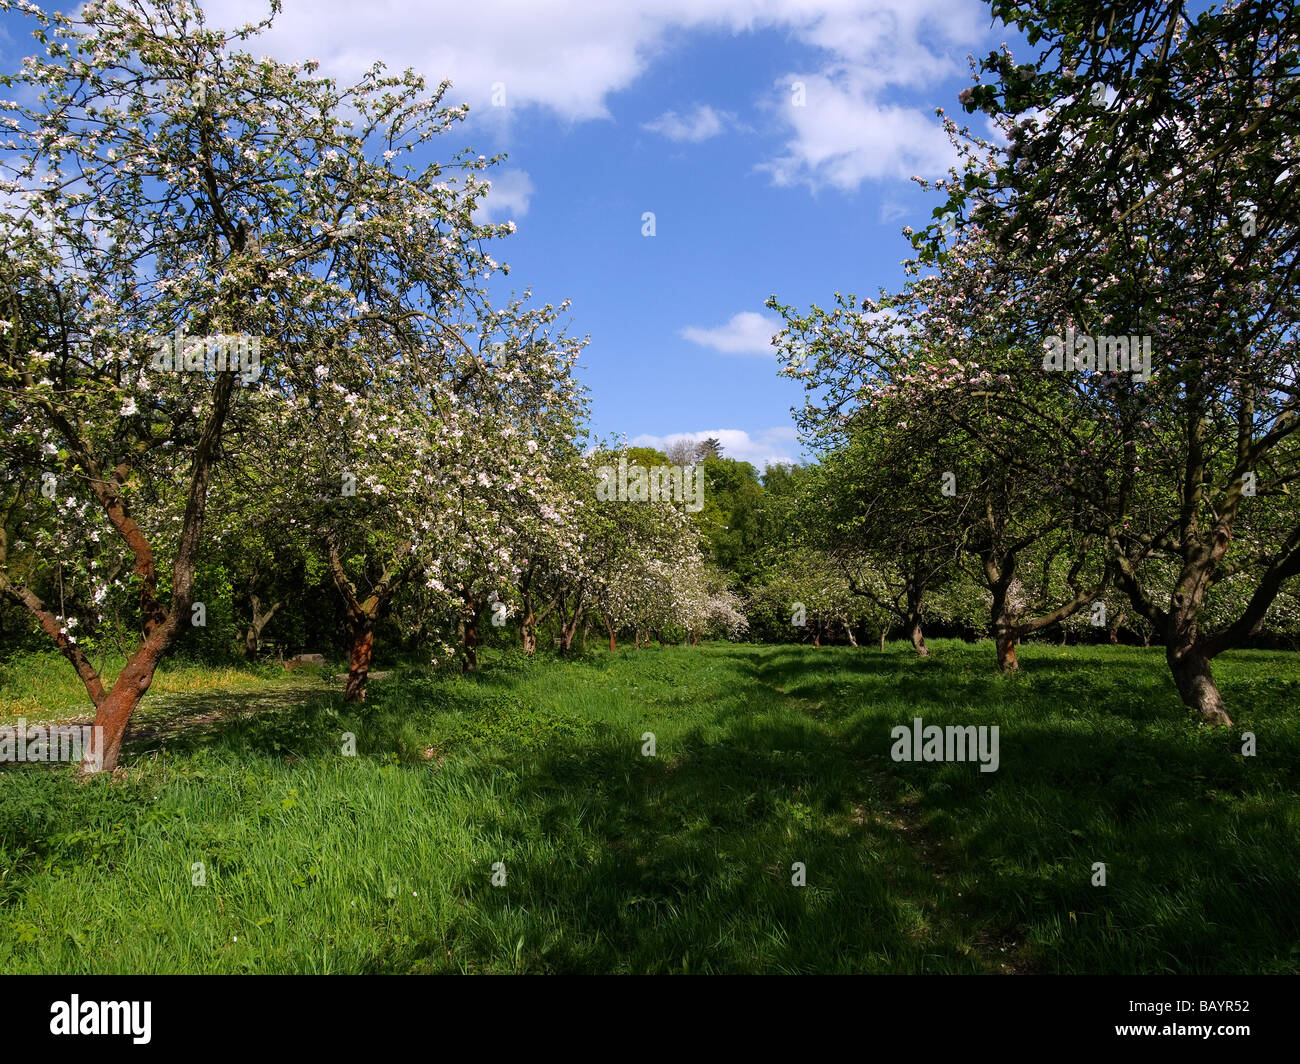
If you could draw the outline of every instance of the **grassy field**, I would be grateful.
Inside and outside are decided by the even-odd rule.
[[[1232,653],[1215,666],[1238,727],[1211,731],[1192,726],[1178,703],[1158,649],[1022,647],[1023,676],[998,677],[989,646],[937,641],[929,661],[900,644],[886,649],[717,645],[597,654],[571,663],[493,659],[474,679],[402,672],[374,683],[364,709],[345,707],[323,676],[183,669],[161,676],[119,779],[76,785],[66,769],[18,766],[0,773],[0,972],[1300,972],[1300,656],[1263,652]],[[1000,765],[892,762],[890,728],[918,716],[928,724],[999,725]],[[28,659],[0,670],[0,716],[76,718],[79,703],[67,664]],[[1241,757],[1242,731],[1256,733],[1258,756]],[[1093,863],[1107,864],[1107,886],[1091,886]],[[642,733],[655,733],[656,756],[642,756]],[[805,864],[807,886],[791,885],[793,863]],[[345,732],[354,733],[357,756],[342,755]]]
[[[0,664],[0,726],[13,724],[16,719],[55,721],[81,719],[90,713],[90,702],[79,678],[63,657],[54,651],[17,657]],[[193,708],[195,695],[218,696],[262,692],[280,685],[296,685],[305,674],[317,678],[323,671],[315,668],[290,672],[277,664],[243,665],[222,667],[169,663],[155,675],[148,698],[140,704],[134,719],[139,722],[166,713],[170,705]],[[92,662],[100,671],[106,687],[111,686],[125,661],[121,656],[115,655]]]

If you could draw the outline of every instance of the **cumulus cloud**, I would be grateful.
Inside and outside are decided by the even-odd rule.
[[[490,188],[475,213],[475,219],[478,223],[518,219],[527,214],[534,188],[528,173],[522,170],[504,170],[493,172],[490,176]]]
[[[793,73],[776,88],[755,86],[771,106],[777,129],[789,134],[784,150],[764,166],[775,182],[852,187],[864,180],[937,172],[947,160],[947,145],[931,112],[932,100],[904,104],[888,97],[900,89],[923,90],[960,71],[949,55],[983,39],[987,17],[979,0],[622,0],[572,0],[563,4],[540,4],[533,0],[477,0],[473,4],[374,5],[360,18],[354,0],[287,0],[269,32],[245,46],[289,59],[317,58],[331,76],[355,80],[378,58],[395,71],[411,66],[435,83],[445,77],[454,81],[449,103],[469,102],[474,111],[491,119],[519,107],[538,106],[572,122],[610,118],[606,99],[632,85],[681,31],[779,32],[813,50],[808,70]],[[210,25],[234,26],[265,17],[267,0],[206,0],[205,9]],[[724,122],[724,114],[699,108],[691,114],[657,119],[686,140],[714,135],[711,121]],[[790,105],[789,81],[807,85],[807,106]],[[490,106],[496,86],[505,91],[506,112]]]
[[[957,158],[939,123],[919,109],[883,103],[867,91],[865,80],[850,72],[831,77],[819,74],[803,76],[806,104],[782,106],[780,115],[793,132],[784,153],[758,166],[779,186],[805,184],[815,189],[825,184],[850,192],[867,180],[904,179],[917,175],[932,179],[943,175]]]
[[[630,441],[631,446],[650,447],[662,451],[680,441],[698,442],[710,438],[716,438],[722,446],[723,456],[750,463],[761,470],[772,464],[790,464],[799,462],[795,454],[798,450],[797,433],[793,427],[775,427],[757,432],[753,437],[747,431],[736,429],[716,429],[694,432],[677,433],[660,436],[645,434],[636,437]]]
[[[727,112],[720,112],[707,105],[697,105],[692,112],[683,117],[671,109],[651,122],[642,124],[644,129],[659,133],[673,141],[698,143],[721,133],[725,127],[734,121],[734,116]]]
[[[729,8],[754,6],[745,0],[701,0],[702,13],[695,14],[687,0],[625,0],[614,5],[603,0],[578,0],[563,4],[542,4],[532,0],[479,0],[466,4],[376,4],[361,13],[354,0],[286,0],[270,31],[246,46],[256,54],[260,50],[288,59],[319,58],[326,73],[354,80],[379,58],[394,72],[412,66],[435,85],[444,77],[454,81],[449,103],[465,102],[490,114],[494,85],[503,87],[508,107],[542,106],[573,122],[610,117],[605,98],[629,86],[646,70],[668,28],[710,23]],[[204,5],[209,24],[231,26],[264,17],[267,0],[209,0]]]
[[[755,355],[774,355],[771,343],[773,335],[782,329],[782,321],[755,312],[745,311],[733,315],[729,321],[723,325],[712,328],[689,326],[681,330],[681,335],[686,339],[701,346],[705,346],[726,354]]]

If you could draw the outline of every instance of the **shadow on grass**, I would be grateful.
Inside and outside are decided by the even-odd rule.
[[[667,758],[641,756],[633,745],[608,739],[568,751],[550,751],[519,777],[504,800],[475,825],[483,835],[498,839],[509,879],[502,889],[477,880],[456,885],[477,913],[462,949],[469,955],[498,954],[517,937],[525,943],[522,969],[557,972],[974,972],[984,968],[936,880],[913,859],[895,829],[863,809],[878,802],[837,742],[795,717],[781,722],[739,724],[720,740],[691,735]],[[425,943],[375,962],[396,970],[437,971],[446,967],[442,950]],[[807,886],[793,885],[801,864]]]
[[[1294,712],[1274,724],[1267,756],[1243,758],[1236,733],[1195,728],[1176,704],[1151,711],[1148,690],[1164,683],[1157,672],[1137,691],[1120,685],[1076,692],[1079,706],[1042,701],[1043,687],[1021,677],[1022,698],[1008,707],[988,697],[1001,678],[958,684],[923,665],[887,707],[859,712],[773,720],[764,703],[774,687],[793,686],[792,699],[844,698],[842,680],[809,683],[794,654],[723,653],[749,681],[717,716],[726,734],[694,739],[669,763],[629,763],[627,746],[552,754],[520,783],[507,813],[489,823],[525,861],[526,897],[472,890],[485,909],[507,897],[525,909],[549,912],[568,932],[534,958],[550,970],[673,970],[676,959],[711,970],[957,971],[994,965],[971,949],[1009,939],[1019,965],[1059,972],[1293,972],[1300,969],[1300,844],[1294,831],[1300,752]],[[1002,738],[1000,771],[982,775],[974,765],[893,763],[888,729],[920,703],[935,723],[999,724]],[[580,860],[529,867],[529,833],[539,823]],[[806,861],[810,888],[788,888],[790,861]],[[897,671],[849,661],[842,671],[897,679]],[[978,716],[952,716],[953,703],[983,694]],[[546,941],[545,926],[520,920],[526,942]]]
[[[416,675],[377,689],[362,709],[317,695],[263,714],[238,695],[197,732],[168,736],[169,747],[319,758],[344,725],[358,732],[363,755],[427,773],[418,748],[436,734],[457,735],[442,769],[457,787],[475,787],[474,834],[506,864],[507,884],[495,888],[484,875],[440,884],[460,907],[446,935],[376,942],[361,971],[515,970],[565,972],[957,972],[1019,970],[1062,972],[1296,972],[1300,967],[1300,841],[1295,830],[1300,782],[1300,707],[1286,702],[1286,681],[1252,679],[1250,658],[1234,664],[1224,692],[1259,691],[1259,755],[1243,758],[1239,730],[1196,728],[1167,693],[1163,665],[1116,659],[1114,669],[1027,655],[1025,676],[1003,679],[972,652],[919,661],[906,652],[714,647],[695,657],[604,658],[555,679],[617,666],[620,685],[653,692],[659,707],[697,706],[692,722],[653,758],[640,755],[638,729],[566,720],[511,693],[525,666],[490,670],[468,682]],[[971,763],[894,763],[889,729],[915,715],[931,723],[1000,727],[1000,768],[987,774]],[[688,662],[722,672],[727,696],[700,711],[700,696],[675,680]],[[807,886],[792,885],[796,861],[804,866]],[[1105,865],[1106,886],[1093,886],[1098,864]]]

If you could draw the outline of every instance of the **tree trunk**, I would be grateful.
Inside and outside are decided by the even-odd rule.
[[[1009,606],[1010,589],[1015,568],[1014,556],[1001,564],[990,554],[985,557],[984,564],[992,599],[991,607],[992,633],[994,637],[997,665],[1001,673],[1014,673],[1019,671],[1016,649],[1017,635],[1016,619]]]
[[[1209,658],[1200,648],[1198,622],[1212,566],[1216,558],[1206,552],[1186,565],[1171,598],[1166,634],[1166,659],[1183,703],[1205,723],[1231,725],[1231,720],[1213,678]]]
[[[1174,681],[1184,705],[1197,714],[1202,722],[1217,725],[1233,725],[1213,678],[1209,660],[1193,645],[1178,649],[1171,642],[1167,647],[1166,656]]]
[[[120,672],[114,685],[97,708],[93,724],[95,737],[83,756],[79,773],[84,777],[102,771],[113,772],[119,764],[120,752],[126,729],[133,711],[150,686],[163,650],[161,646],[156,647],[147,642]]]
[[[345,701],[351,703],[365,702],[366,696],[366,684],[372,657],[374,640],[373,619],[367,617],[353,621],[353,643],[347,680],[345,690]]]
[[[477,649],[480,640],[478,620],[479,614],[479,607],[466,592],[463,597],[464,607],[464,615],[462,673],[469,673],[477,669]]]
[[[286,602],[288,598],[275,601],[267,612],[262,611],[260,597],[251,588],[249,594],[251,609],[251,623],[245,634],[245,657],[251,661],[256,660],[259,647],[261,634],[279,610]]]
[[[855,647],[858,645],[852,629],[852,625],[846,620],[843,625],[850,646]]]
[[[607,617],[605,623],[607,630],[610,651],[616,651],[617,647],[616,642],[616,633],[614,628]]]
[[[262,633],[271,620],[281,604],[277,602],[272,610],[264,615],[256,616],[246,631],[245,642],[245,657],[251,661],[256,660],[260,647],[260,638]]]
[[[528,655],[532,655],[536,649],[536,631],[537,619],[535,615],[533,600],[533,582],[535,567],[531,564],[521,578],[520,587],[522,602],[521,638],[523,651]]]
[[[581,618],[581,609],[580,604],[576,609],[571,620],[562,626],[560,649],[562,654],[567,656],[571,651],[574,638],[578,629]]]
[[[928,657],[929,651],[924,640],[922,624],[922,605],[926,588],[925,581],[909,574],[905,588],[907,616],[906,620],[913,648],[919,656]]]
[[[914,614],[910,620],[910,633],[912,645],[919,656],[928,657],[930,653],[928,648],[925,644],[920,616]]]
[[[87,453],[80,456],[91,471],[91,486],[108,516],[136,558],[136,573],[141,579],[141,607],[145,617],[142,644],[118,676],[112,691],[98,700],[103,691],[97,673],[82,678],[96,705],[95,757],[83,758],[80,769],[83,778],[100,771],[112,772],[117,767],[121,745],[132,712],[150,686],[159,661],[177,639],[181,618],[189,618],[196,564],[203,533],[208,490],[234,385],[234,374],[219,374],[213,393],[213,407],[196,449],[180,542],[172,572],[172,600],[170,610],[163,609],[155,596],[156,580],[153,553],[138,525],[127,515],[118,487],[102,476],[97,461]],[[80,652],[68,647],[63,651],[76,666]],[[40,620],[40,610],[33,611]]]
[[[886,641],[888,633],[888,627],[882,627],[880,631],[880,637],[879,641],[880,649],[883,652],[886,648]]]
[[[1112,645],[1118,645],[1118,630],[1123,616],[1108,628],[1108,642]]]
[[[345,571],[332,531],[326,535],[331,573],[346,605],[353,635],[353,646],[345,692],[345,702],[364,702],[366,695],[366,682],[373,652],[375,622],[382,614],[396,589],[411,571],[411,565],[407,563],[392,569],[386,566],[380,579],[364,601],[360,600],[355,588]],[[408,551],[404,548],[395,553],[400,557],[405,557]]]
[[[995,641],[998,667],[1000,672],[1007,673],[1019,672],[1019,666],[1016,649],[1016,635],[1008,620],[1004,619],[995,629]]]

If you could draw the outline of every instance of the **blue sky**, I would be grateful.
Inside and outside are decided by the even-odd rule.
[[[448,103],[470,102],[472,115],[453,135],[484,154],[508,153],[488,201],[493,220],[514,219],[519,231],[492,252],[511,264],[510,282],[544,302],[572,301],[570,332],[592,336],[579,376],[591,390],[594,430],[651,445],[675,435],[720,436],[727,454],[757,463],[801,457],[790,414],[801,389],[776,375],[777,363],[766,345],[777,324],[763,302],[771,294],[798,306],[829,301],[836,290],[869,294],[901,282],[900,260],[910,251],[900,227],[925,225],[937,199],[920,191],[909,177],[941,175],[950,158],[934,107],[959,115],[955,94],[968,83],[967,54],[983,55],[1006,40],[1017,54],[1029,54],[1012,32],[992,25],[986,4],[968,0],[481,0],[472,3],[312,0],[287,0],[274,28],[249,50],[291,60],[318,58],[327,73],[350,79],[375,60],[454,80]],[[211,24],[233,26],[263,16],[263,0],[212,0],[204,6]],[[1,44],[6,70],[34,48],[20,20],[10,17]],[[641,235],[646,211],[655,214],[655,236]],[[504,89],[505,106],[492,106],[493,88]],[[803,106],[796,105],[793,82],[804,84]]]

